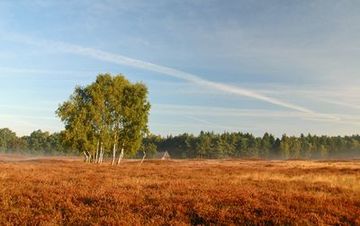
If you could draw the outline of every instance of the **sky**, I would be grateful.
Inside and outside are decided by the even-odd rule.
[[[284,134],[295,135],[311,133],[321,135],[351,135],[360,133],[360,1],[354,0],[291,1],[283,0],[227,0],[179,0],[130,1],[112,0],[97,1],[85,0],[70,1],[28,0],[7,1],[1,0],[0,8],[0,128],[9,128],[19,135],[27,135],[37,129],[53,132],[63,130],[63,124],[56,116],[55,112],[60,103],[68,99],[76,85],[86,85],[94,81],[99,73],[123,74],[132,82],[144,82],[148,87],[151,106],[149,126],[152,133],[163,135],[187,133],[198,134],[201,130],[218,132],[233,131],[249,132],[260,136],[266,131],[278,136]]]

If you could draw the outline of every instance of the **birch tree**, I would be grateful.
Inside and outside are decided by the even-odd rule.
[[[91,120],[89,112],[89,96],[87,88],[76,87],[74,93],[70,96],[69,100],[65,102],[60,106],[56,112],[65,125],[65,138],[68,143],[75,149],[81,151],[84,155],[87,162],[91,161],[94,155],[94,148],[93,144],[94,134],[89,125],[91,125]]]
[[[118,163],[120,163],[125,154],[132,155],[139,149],[142,138],[147,132],[148,113],[150,109],[150,105],[147,99],[147,89],[145,85],[140,83],[131,84],[123,75],[112,76],[109,74],[99,74],[95,82],[85,87],[76,87],[74,93],[70,96],[69,100],[60,105],[56,113],[65,124],[65,129],[66,139],[71,142],[73,147],[82,152],[83,152],[87,162],[103,163],[104,155],[112,153],[112,164],[115,165],[115,159],[118,148],[120,148],[120,153]]]
[[[123,97],[121,102],[122,110],[122,115],[121,122],[122,128],[119,134],[119,142],[121,145],[121,151],[119,156],[118,163],[119,165],[124,155],[124,151],[130,155],[134,155],[139,149],[141,145],[142,139],[148,132],[147,121],[148,123],[148,113],[150,109],[150,105],[147,99],[147,95],[148,91],[145,85],[140,83],[137,83],[131,86],[127,86],[124,88]]]

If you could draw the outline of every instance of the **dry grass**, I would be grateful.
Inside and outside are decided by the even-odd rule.
[[[163,225],[211,224],[222,225],[252,225],[256,224],[267,225],[306,225],[321,224],[360,225],[360,161],[336,162],[281,161],[147,161],[140,168],[137,162],[128,161],[119,167],[112,167],[108,165],[89,165],[76,160],[46,158],[23,161],[19,158],[11,161],[0,161],[0,224],[10,225]]]

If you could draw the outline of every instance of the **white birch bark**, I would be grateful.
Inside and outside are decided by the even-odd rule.
[[[124,149],[122,146],[121,151],[117,164],[118,166],[120,164],[122,159],[123,159],[124,153]]]
[[[116,151],[117,145],[117,136],[115,131],[114,139],[113,150],[112,165],[115,165],[116,158],[116,154],[117,150]]]
[[[98,140],[97,145],[95,156],[95,163],[98,163],[99,155],[99,142]]]
[[[88,160],[88,156],[86,152],[84,150],[83,153],[85,157],[85,161],[87,164]]]
[[[112,165],[114,165],[116,160],[115,161],[116,157],[116,144],[114,141],[113,148],[113,152]]]
[[[103,148],[103,144],[101,141],[100,149],[99,164],[101,164],[103,160],[103,152],[104,152]]]
[[[142,159],[139,165],[141,165],[144,161],[146,157],[146,152],[144,150],[143,153],[144,154]]]

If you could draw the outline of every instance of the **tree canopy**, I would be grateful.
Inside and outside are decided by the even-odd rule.
[[[133,155],[140,147],[143,136],[149,132],[147,127],[150,104],[147,98],[148,91],[146,86],[141,83],[130,83],[124,76],[120,75],[113,76],[109,74],[101,74],[97,76],[96,81],[84,87],[76,87],[74,92],[67,101],[60,105],[56,112],[65,125],[65,138],[73,148],[84,153],[88,161],[102,162],[103,155],[107,152],[113,151],[113,164],[118,147],[121,151],[119,161],[119,163],[124,154]]]

